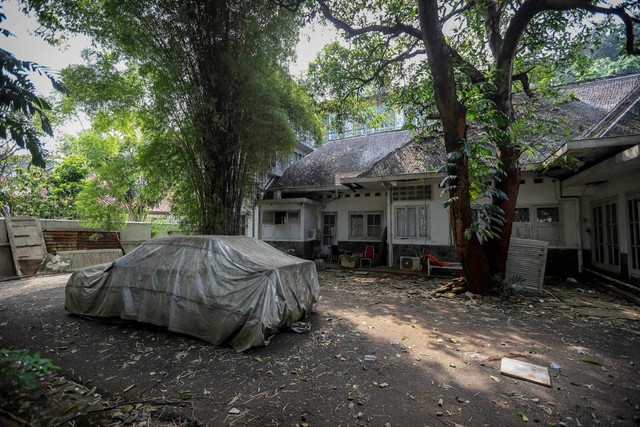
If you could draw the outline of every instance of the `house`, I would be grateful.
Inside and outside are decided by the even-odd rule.
[[[567,85],[558,90],[566,96],[562,102],[542,102],[542,106],[529,113],[529,120],[560,119],[555,133],[537,135],[542,142],[539,150],[521,161],[524,171],[513,229],[514,237],[549,241],[547,274],[569,277],[586,268],[606,272],[622,279],[637,282],[640,278],[640,162],[640,74]],[[282,249],[294,249],[298,255],[310,258],[329,251],[331,246],[362,253],[366,244],[372,244],[378,248],[385,237],[388,249],[383,265],[398,266],[401,256],[415,256],[429,252],[445,259],[455,259],[444,199],[440,185],[444,174],[437,170],[445,161],[444,147],[437,137],[416,140],[411,130],[395,130],[330,141],[285,170],[281,177],[271,182],[258,206],[258,237]],[[470,135],[478,137],[480,131],[471,129]]]
[[[259,199],[263,198],[266,187],[267,188],[280,178],[285,170],[296,163],[315,150],[312,148],[313,140],[310,138],[303,138],[305,142],[297,141],[292,153],[288,158],[273,161],[271,169],[268,173],[256,177],[255,184],[256,191]],[[251,237],[258,238],[259,222],[259,208],[246,202],[242,220],[244,226],[241,234]]]

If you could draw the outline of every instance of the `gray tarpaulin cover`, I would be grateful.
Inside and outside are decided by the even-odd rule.
[[[127,255],[111,263],[97,265],[77,271],[69,278],[65,293],[65,308],[71,313],[104,317],[119,317],[167,327],[171,331],[192,335],[215,344],[228,342],[238,351],[266,345],[278,329],[285,328],[308,315],[320,295],[315,264],[283,253],[264,242],[246,236],[181,236],[156,239],[146,242]]]

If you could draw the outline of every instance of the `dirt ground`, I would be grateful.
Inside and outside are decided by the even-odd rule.
[[[365,426],[510,426],[525,423],[549,426],[640,425],[640,308],[586,284],[548,283],[544,295],[523,295],[510,300],[491,297],[460,296],[452,299],[435,297],[433,291],[445,279],[384,273],[331,269],[319,272],[323,296],[309,320],[313,329],[307,334],[280,332],[268,346],[240,354],[153,326],[125,321],[96,321],[64,313],[64,287],[68,274],[0,283],[0,348],[24,348],[39,352],[62,368],[58,375],[45,378],[39,392],[27,394],[14,393],[0,410],[0,425],[134,425]],[[552,388],[501,375],[500,364],[504,356],[550,368]]]

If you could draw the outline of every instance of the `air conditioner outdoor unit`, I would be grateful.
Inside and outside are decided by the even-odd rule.
[[[317,240],[319,237],[319,230],[317,229],[309,229],[309,239],[312,240]]]
[[[421,270],[421,266],[420,259],[419,257],[400,257],[400,268],[403,270],[410,270],[419,271]]]

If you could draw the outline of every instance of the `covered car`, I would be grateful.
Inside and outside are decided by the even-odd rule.
[[[314,262],[288,255],[259,240],[244,236],[179,236],[150,240],[114,262],[88,267],[73,273],[66,284],[65,295],[65,307],[68,312],[82,315],[128,319],[166,327],[171,331],[187,334],[217,345],[227,342],[238,352],[257,346],[265,346],[276,332],[307,316],[319,298],[319,286]]]

